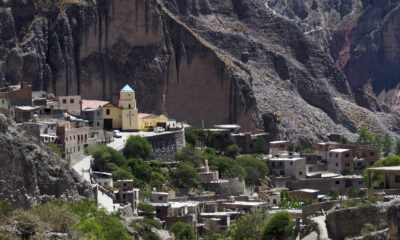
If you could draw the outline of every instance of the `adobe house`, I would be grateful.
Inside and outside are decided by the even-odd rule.
[[[288,147],[290,143],[287,141],[274,141],[270,142],[270,149],[276,151],[287,151]]]
[[[383,184],[383,188],[386,189],[395,189],[400,190],[400,166],[391,166],[389,167],[381,167],[369,168],[367,169],[368,173],[368,186],[370,186],[370,174],[371,172],[380,173],[384,174],[384,178],[385,180]]]
[[[269,158],[265,160],[271,172],[276,176],[286,176],[290,177],[294,179],[304,179],[307,173],[306,160],[305,158],[299,157],[282,157],[278,158],[274,157],[273,158]]]
[[[18,85],[11,86],[1,89],[0,92],[0,109],[4,109],[6,110],[14,106],[32,106],[32,86],[27,82],[22,82]]]
[[[62,109],[75,116],[80,116],[81,112],[81,96],[59,96],[58,100],[59,102],[59,108]]]
[[[341,171],[345,168],[347,168],[353,171],[354,171],[354,164],[353,160],[354,158],[354,154],[352,150],[348,149],[344,149],[338,148],[340,149],[334,149],[329,151],[328,154],[328,158],[327,160],[328,164],[328,168],[327,166],[328,171],[335,173],[341,173]]]

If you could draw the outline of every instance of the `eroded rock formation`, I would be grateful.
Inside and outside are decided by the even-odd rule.
[[[271,133],[273,138],[285,138],[308,144],[324,137],[326,133],[335,132],[353,136],[356,128],[366,122],[379,122],[379,132],[397,131],[390,125],[400,119],[388,110],[377,115],[374,111],[387,108],[380,106],[368,106],[375,101],[364,97],[355,99],[352,87],[338,67],[345,70],[350,60],[326,54],[332,45],[332,32],[322,34],[319,42],[306,37],[316,30],[310,27],[304,28],[288,17],[305,23],[323,9],[331,27],[342,25],[346,16],[361,15],[360,3],[355,0],[331,1],[322,7],[318,1],[270,1],[266,4],[264,0],[180,0],[58,0],[4,1],[0,2],[0,78],[7,82],[14,83],[23,79],[31,82],[35,89],[44,89],[60,95],[82,94],[85,99],[106,99],[116,103],[120,87],[129,82],[137,92],[138,104],[142,112],[168,113],[170,117],[193,124],[201,124],[203,120],[206,126],[218,123],[238,123],[245,129],[262,128]],[[352,103],[356,112],[366,109],[355,104],[357,99],[367,103],[367,120],[352,116],[353,112],[342,108]],[[336,55],[341,56],[351,37],[349,32],[343,43],[337,41]],[[286,14],[290,6],[295,10],[292,15]],[[306,23],[318,25],[317,19]]]
[[[16,207],[30,207],[43,200],[46,201],[55,198],[62,198],[72,200],[79,200],[92,197],[91,186],[82,180],[80,176],[73,170],[69,167],[69,163],[61,159],[48,147],[39,142],[38,140],[21,132],[21,129],[15,126],[0,113],[0,200],[8,200]]]

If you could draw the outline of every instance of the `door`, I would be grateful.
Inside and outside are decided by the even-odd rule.
[[[112,119],[104,119],[104,129],[107,130],[112,130],[112,126],[113,124]]]

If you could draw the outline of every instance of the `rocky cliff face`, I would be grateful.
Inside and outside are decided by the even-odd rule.
[[[332,57],[337,67],[345,73],[353,89],[361,89],[388,105],[398,109],[399,105],[399,85],[400,71],[398,67],[400,60],[400,1],[384,0],[380,1],[358,0],[346,0],[330,1],[308,0],[304,1],[294,0],[268,0],[267,5],[279,14],[294,20],[299,27],[313,40]]]
[[[196,0],[60,0],[4,1],[0,2],[0,30],[2,38],[0,42],[0,77],[8,82],[17,82],[23,79],[31,82],[36,89],[44,89],[60,95],[80,94],[89,99],[107,99],[117,103],[120,88],[127,83],[131,84],[137,92],[138,104],[142,112],[167,112],[168,116],[194,124],[201,124],[203,119],[206,126],[218,123],[239,123],[245,129],[261,128],[273,134],[273,138],[286,138],[306,143],[321,139],[327,132],[339,132],[351,137],[358,127],[367,121],[378,122],[380,132],[397,130],[388,128],[399,119],[391,115],[390,110],[377,117],[373,109],[366,110],[367,120],[352,114],[365,109],[358,106],[351,87],[335,61],[325,53],[332,44],[329,34],[323,34],[320,42],[307,37],[309,31],[318,32],[313,28],[304,28],[285,15],[292,1],[276,1],[268,3],[262,0]],[[344,0],[337,7],[336,0],[323,8],[328,12],[325,19],[333,19],[328,26],[335,26],[342,22],[342,17],[356,12],[358,1]],[[307,20],[308,7],[302,12],[297,12],[292,16],[300,22]],[[313,9],[319,9],[318,1],[304,1]],[[294,1],[293,9],[298,10],[303,1]],[[360,96],[368,105],[376,100]],[[352,104],[352,111],[343,108]],[[309,24],[319,24],[316,19]]]
[[[21,130],[8,121],[4,116],[0,114],[0,200],[8,200],[16,207],[30,207],[39,201],[55,198],[63,198],[71,200],[78,200],[86,197],[90,198],[92,195],[90,184],[84,182],[76,172],[70,168],[68,163],[62,160],[50,149],[42,144],[36,139],[21,132]]]

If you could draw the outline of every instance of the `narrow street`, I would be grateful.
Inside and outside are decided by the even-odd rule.
[[[71,164],[72,168],[82,176],[86,181],[90,182],[90,174],[89,174],[92,157],[93,156],[85,156],[83,159],[75,161],[76,162],[72,161]]]

